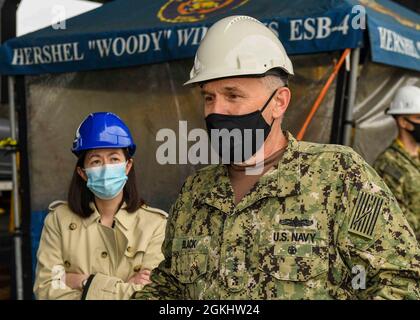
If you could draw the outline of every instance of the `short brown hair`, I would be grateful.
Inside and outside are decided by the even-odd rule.
[[[94,202],[94,194],[87,188],[86,181],[77,173],[77,167],[83,168],[86,154],[86,151],[81,153],[76,164],[73,174],[68,193],[68,203],[69,207],[74,213],[83,218],[89,217],[94,211],[90,206],[90,202]],[[136,180],[134,165],[134,162],[128,175],[128,179],[123,190],[123,199],[126,203],[126,208],[127,212],[132,213],[136,211],[144,204],[144,200],[139,195]],[[127,149],[123,149],[124,154],[126,159],[129,161],[130,157]]]

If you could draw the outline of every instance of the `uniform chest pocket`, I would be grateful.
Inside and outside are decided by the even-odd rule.
[[[274,245],[260,248],[260,258],[262,262],[259,269],[270,276],[278,280],[300,282],[305,282],[314,279],[328,271],[328,248],[311,244],[282,243]]]
[[[171,272],[174,277],[175,277],[182,283],[192,283],[207,272],[208,254],[210,242],[210,236],[190,237],[186,236],[184,237],[174,237],[172,245]]]
[[[181,283],[186,283],[186,284],[195,282],[198,278],[207,272],[207,262],[208,256],[207,252],[182,251],[172,252],[171,267],[171,271],[172,275],[176,277]]]

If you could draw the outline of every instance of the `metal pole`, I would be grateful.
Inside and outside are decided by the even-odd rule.
[[[334,144],[343,144],[343,133],[344,127],[343,120],[344,120],[348,94],[348,83],[350,70],[346,70],[346,68],[341,68],[337,77],[335,97],[334,106],[330,139],[329,143]]]
[[[14,223],[14,242],[15,258],[16,280],[16,294],[18,300],[23,300],[23,276],[22,259],[21,224],[20,217],[19,196],[18,179],[17,156],[16,152],[12,152],[12,172],[13,194]],[[8,77],[9,105],[9,113],[11,137],[15,141],[17,136],[16,131],[16,116],[15,105],[14,82],[14,78],[11,76]]]
[[[353,122],[353,110],[355,101],[357,85],[358,68],[360,56],[360,48],[356,48],[352,50],[351,59],[351,64],[349,84],[349,94],[344,125],[344,130],[343,139],[344,145],[352,146],[353,142],[352,136]]]

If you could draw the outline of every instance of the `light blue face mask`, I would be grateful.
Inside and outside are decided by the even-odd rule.
[[[98,167],[86,168],[85,171],[88,178],[87,187],[99,198],[105,200],[109,200],[115,198],[123,189],[128,178],[125,171],[127,162],[115,164],[108,164]]]

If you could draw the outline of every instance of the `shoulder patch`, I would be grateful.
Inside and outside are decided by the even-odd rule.
[[[384,167],[383,171],[391,176],[397,180],[398,180],[402,177],[403,173],[397,168],[396,167],[389,164],[388,164]]]
[[[360,191],[357,197],[356,203],[352,212],[349,228],[349,232],[369,239],[373,239],[373,234],[382,206],[384,202],[384,198],[364,191]]]
[[[53,211],[58,207],[64,204],[67,204],[67,202],[62,200],[57,200],[52,202],[51,202],[48,207],[49,212],[50,211]]]
[[[166,218],[168,218],[168,213],[163,210],[156,208],[151,207],[146,205],[143,205],[142,208],[147,211],[149,212],[161,214],[162,215]]]

